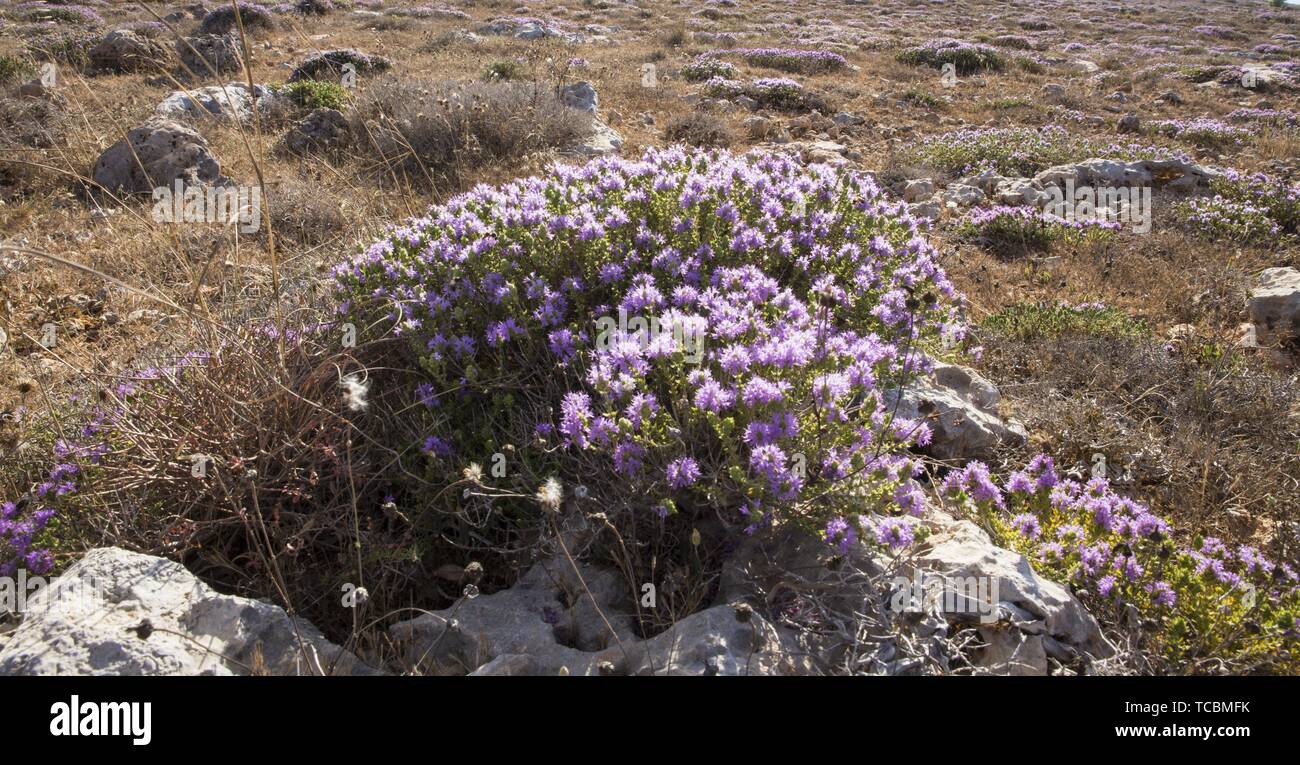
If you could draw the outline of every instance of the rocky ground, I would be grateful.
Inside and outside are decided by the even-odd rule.
[[[737,2],[730,0],[434,3],[308,0],[293,4],[0,2],[0,510],[0,581],[31,574],[55,582],[0,621],[0,674],[913,674],[1296,673],[1300,434],[1300,7],[1259,2]],[[556,369],[517,360],[534,378],[486,407],[445,453],[422,408],[392,391],[444,369],[364,323],[339,336],[336,310],[367,295],[340,289],[340,276],[409,240],[458,194],[531,176],[566,178],[556,165],[600,164],[675,145],[793,157],[809,174],[846,173],[879,190],[882,215],[924,239],[953,288],[952,317],[939,332],[898,345],[902,357],[924,351],[923,376],[878,389],[882,420],[924,424],[928,437],[899,446],[910,461],[898,494],[855,485],[855,512],[824,513],[802,494],[756,524],[738,497],[761,493],[727,470],[728,435],[686,441],[704,476],[668,472],[667,485],[623,483],[615,461],[545,462],[564,450],[506,431]],[[899,581],[996,582],[975,612],[899,595]],[[1043,216],[1041,209],[1077,189],[1125,189],[1107,224]],[[1017,471],[1039,455],[1091,494],[1018,500]],[[184,190],[226,190],[236,202],[213,216],[211,192],[192,209]],[[549,502],[539,461],[564,475],[562,498]],[[1008,503],[979,496],[988,473],[1002,485]],[[492,486],[494,459],[526,470]],[[948,297],[904,294],[911,314]],[[1086,541],[1067,540],[1076,498]],[[1101,518],[1100,505],[1123,509],[1123,524]]]

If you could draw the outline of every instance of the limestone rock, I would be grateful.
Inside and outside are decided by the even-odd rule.
[[[933,510],[927,518],[936,529],[917,558],[916,567],[954,582],[987,580],[989,593],[995,592],[999,611],[996,623],[980,622],[977,628],[989,645],[980,662],[986,669],[1001,674],[1045,674],[1049,649],[1057,658],[1083,656],[1106,659],[1114,651],[1105,641],[1095,620],[1079,602],[1061,585],[1038,576],[1023,555],[994,545],[986,533],[969,520],[958,521]]]
[[[327,641],[315,627],[303,620],[290,618],[281,608],[265,602],[216,593],[177,563],[116,548],[97,548],[29,600],[25,618],[0,651],[0,675],[244,675],[377,674],[349,652]]]
[[[696,675],[797,674],[811,672],[810,665],[785,640],[782,633],[745,605],[720,604],[688,616],[655,637],[643,641],[634,631],[633,596],[621,574],[580,563],[581,582],[565,558],[539,562],[509,589],[463,601],[458,606],[393,625],[388,634],[403,647],[407,661],[432,674],[514,675],[523,674],[549,675],[650,674]]]
[[[458,608],[429,613],[391,627],[388,634],[404,646],[407,660],[431,674],[468,674],[502,657],[517,654],[529,657],[529,674],[556,675],[564,667],[572,675],[597,674],[597,664],[602,661],[625,663],[617,644],[634,639],[631,595],[618,573],[580,564],[582,578],[596,600],[594,604],[565,558],[538,562],[508,589],[462,601]],[[615,631],[612,635],[597,612],[597,604]],[[484,668],[485,672],[495,672],[497,668]]]
[[[1266,269],[1259,274],[1255,287],[1248,298],[1247,311],[1255,333],[1255,340],[1259,345],[1296,344],[1300,341],[1300,269],[1279,267]]]
[[[600,119],[593,117],[591,121],[592,130],[585,139],[566,148],[567,152],[584,157],[591,158],[617,153],[623,145],[623,140],[620,134]]]
[[[333,151],[346,147],[352,140],[351,129],[345,116],[337,110],[328,108],[321,108],[315,110],[290,128],[281,141],[283,148],[291,153],[304,154]]]
[[[247,123],[251,121],[255,108],[263,119],[280,115],[288,109],[287,99],[270,87],[263,85],[254,85],[252,90],[246,82],[231,82],[224,85],[216,85],[184,91],[174,91],[161,102],[156,109],[157,116],[170,119],[198,121],[208,119],[236,121]]]
[[[152,69],[164,65],[168,57],[168,51],[162,44],[129,30],[122,29],[109,32],[103,39],[90,49],[88,55],[93,66],[101,70],[115,72],[132,72],[144,69]]]
[[[200,184],[219,184],[223,182],[218,161],[211,152],[205,139],[193,129],[173,121],[156,118],[129,131],[126,138],[113,145],[100,156],[93,171],[93,178],[98,185],[112,192],[147,193],[160,186],[170,187],[179,178],[185,185]]]
[[[915,381],[905,389],[900,402],[896,391],[886,392],[886,404],[892,409],[897,401],[896,418],[916,420],[924,419],[931,427],[933,438],[925,450],[937,459],[954,460],[989,459],[999,445],[1017,445],[1025,442],[1027,435],[1022,425],[1013,421],[1004,421],[996,412],[1001,395],[995,386],[972,370],[958,365],[936,362],[932,374]]]
[[[563,86],[561,90],[561,100],[568,106],[588,113],[595,114],[598,108],[599,101],[596,89],[588,82],[582,81]]]
[[[909,180],[904,189],[903,196],[905,201],[910,203],[917,202],[930,198],[935,193],[935,183],[929,178]]]
[[[227,34],[204,34],[177,40],[176,49],[183,66],[189,71],[202,78],[241,70],[243,65],[243,56],[241,44],[237,37]]]

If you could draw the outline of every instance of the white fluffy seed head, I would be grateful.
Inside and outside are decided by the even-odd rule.
[[[345,401],[349,409],[353,411],[364,411],[368,406],[368,401],[366,397],[368,393],[369,382],[361,378],[359,374],[353,373],[342,378],[339,384],[343,388]]]
[[[539,502],[546,508],[554,511],[559,509],[562,499],[562,487],[559,481],[554,477],[550,477],[546,481],[538,490],[536,496]]]

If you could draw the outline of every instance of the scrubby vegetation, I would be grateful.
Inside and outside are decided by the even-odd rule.
[[[393,78],[377,83],[359,99],[353,116],[355,134],[367,136],[369,145],[388,180],[435,186],[456,185],[467,171],[483,165],[521,157],[532,152],[572,142],[590,132],[589,122],[579,113],[565,106],[553,89],[536,83],[493,82],[485,83],[449,83]]]
[[[996,206],[982,209],[967,214],[958,225],[958,233],[999,254],[1008,256],[1050,250],[1057,241],[1075,246],[1086,240],[1104,237],[1110,232],[1119,229],[1119,224],[1106,221],[1069,221],[1053,214],[1027,207]]]

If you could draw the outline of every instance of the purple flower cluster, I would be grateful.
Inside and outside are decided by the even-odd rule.
[[[988,526],[1003,531],[1011,545],[1030,554],[1049,570],[1058,572],[1076,586],[1105,600],[1127,603],[1156,612],[1184,609],[1178,613],[1200,620],[1221,620],[1226,634],[1236,629],[1230,619],[1271,620],[1284,640],[1296,640],[1295,618],[1300,608],[1300,578],[1291,565],[1272,561],[1255,548],[1244,544],[1233,549],[1213,537],[1186,547],[1174,544],[1174,528],[1145,505],[1115,492],[1104,477],[1083,481],[1060,477],[1049,455],[1038,455],[1024,469],[1015,472],[1000,486],[981,462],[950,472],[939,488],[944,496],[976,510]],[[1196,614],[1197,609],[1214,608],[1214,614]],[[1238,610],[1229,612],[1231,602]]]
[[[928,432],[924,424],[892,420],[882,390],[921,369],[907,339],[956,328],[955,293],[915,223],[865,175],[776,155],[739,156],[674,148],[648,151],[642,159],[605,158],[497,187],[480,187],[399,228],[335,271],[339,298],[349,312],[386,312],[423,357],[435,388],[468,404],[476,395],[466,379],[492,377],[503,387],[513,374],[530,376],[529,395],[549,390],[557,418],[526,426],[565,454],[608,459],[613,473],[649,498],[738,490],[734,508],[749,502],[796,502],[812,488],[851,491],[882,484],[890,494],[920,468],[901,450]],[[448,440],[482,426],[454,421],[467,407],[440,407],[449,422],[435,434]],[[653,317],[660,328],[688,327],[698,353],[688,358],[678,333],[632,325],[635,317]]]
[[[1226,40],[1240,40],[1247,39],[1247,35],[1241,33],[1233,29],[1216,25],[1198,25],[1191,30],[1196,34],[1215,39]]]
[[[1219,120],[1207,118],[1196,118],[1189,120],[1176,119],[1153,122],[1152,129],[1159,134],[1184,140],[1204,148],[1219,148],[1237,146],[1247,141],[1251,133],[1246,129],[1228,124]]]
[[[715,58],[725,56],[739,57],[751,66],[767,67],[789,72],[812,74],[834,71],[849,67],[849,63],[842,55],[827,51],[778,48],[734,48],[725,50],[707,51],[700,58]]]
[[[682,67],[681,74],[687,82],[702,82],[717,78],[725,80],[733,80],[739,76],[737,68],[731,63],[707,54],[702,54]]]
[[[66,4],[53,4],[45,2],[28,2],[15,5],[13,10],[20,18],[30,21],[61,21],[75,24],[94,25],[100,25],[104,23],[104,19],[93,9],[84,5]]]
[[[746,96],[753,99],[763,106],[785,111],[806,111],[822,107],[821,99],[806,91],[800,83],[788,78],[759,78],[750,83],[719,77],[712,77],[700,88],[703,95],[716,98],[734,98],[740,96]]]
[[[1229,113],[1225,116],[1230,122],[1245,123],[1266,124],[1291,128],[1300,127],[1300,114],[1292,110],[1266,109],[1243,107]]]

